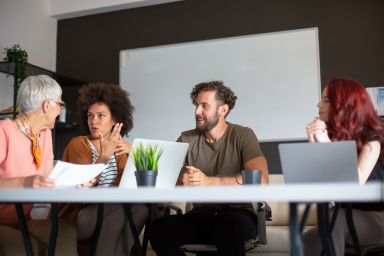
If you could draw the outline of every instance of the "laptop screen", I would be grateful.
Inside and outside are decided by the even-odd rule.
[[[357,167],[357,153],[355,141],[342,141],[340,142],[318,143],[295,143],[279,144],[279,151],[284,178],[286,183],[304,183],[327,182],[359,182]]]

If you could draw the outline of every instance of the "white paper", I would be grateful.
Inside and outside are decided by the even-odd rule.
[[[88,182],[94,178],[102,172],[106,168],[106,164],[88,164],[90,165],[74,164],[70,163],[61,161],[57,161],[56,165],[49,176],[49,178],[55,181],[56,186],[74,186]]]

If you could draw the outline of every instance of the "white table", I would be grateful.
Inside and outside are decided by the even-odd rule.
[[[78,202],[97,203],[125,203],[146,202],[150,203],[163,202],[178,202],[182,201],[197,202],[239,202],[262,201],[297,202],[326,202],[330,201],[353,202],[373,202],[382,201],[384,192],[382,183],[377,183],[367,184],[363,186],[349,183],[335,183],[331,184],[319,183],[312,184],[265,185],[257,186],[219,186],[197,187],[155,188],[124,189],[120,188],[99,188],[83,189],[65,188],[43,189],[0,189],[0,203],[32,202],[36,203],[43,202],[70,202],[74,203]]]
[[[230,203],[241,202],[262,201],[273,202],[271,201],[287,202],[291,203],[290,214],[296,215],[296,210],[297,203],[305,203],[309,202],[318,203],[325,203],[330,201],[343,202],[380,202],[384,201],[384,188],[382,183],[373,183],[362,186],[357,184],[346,183],[318,184],[298,184],[247,186],[220,186],[198,187],[153,188],[126,189],[120,188],[97,188],[85,189],[65,188],[43,189],[0,189],[0,203],[40,203],[44,202],[99,203],[138,203],[181,202],[181,201],[209,203],[210,202],[225,202]],[[298,225],[296,218],[290,218],[291,222],[291,242],[293,255],[302,255],[302,247]]]

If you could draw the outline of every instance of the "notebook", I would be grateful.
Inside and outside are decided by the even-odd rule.
[[[279,151],[284,179],[286,183],[303,183],[326,182],[359,182],[357,166],[357,153],[355,141],[343,141],[341,142],[317,143],[297,143],[279,144]]]
[[[145,139],[134,139],[131,150],[134,150],[141,142],[144,147],[148,145],[153,145],[157,144],[159,148],[163,150],[162,156],[160,157],[158,169],[158,174],[156,182],[156,188],[165,188],[174,187],[180,172],[183,167],[184,162],[185,158],[188,148],[189,144],[185,143],[166,141],[155,140]],[[137,188],[136,182],[136,178],[134,173],[136,170],[133,159],[132,154],[130,154],[121,179],[119,186],[119,188]]]

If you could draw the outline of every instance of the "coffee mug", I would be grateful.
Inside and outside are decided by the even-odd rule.
[[[241,173],[243,181],[243,185],[251,185],[260,184],[261,182],[261,171],[259,170],[242,170]]]

